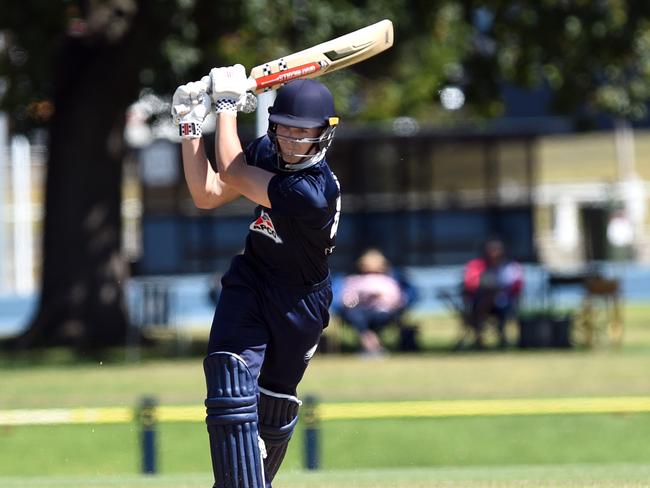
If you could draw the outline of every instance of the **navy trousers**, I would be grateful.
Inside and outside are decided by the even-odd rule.
[[[247,364],[254,378],[258,378],[258,385],[277,393],[296,395],[296,389],[318,344],[323,330],[329,322],[329,309],[332,299],[331,283],[329,278],[313,286],[290,286],[275,282],[271,276],[265,276],[253,267],[244,256],[235,256],[228,272],[222,277],[222,288],[211,328],[208,352],[225,351],[239,355]]]

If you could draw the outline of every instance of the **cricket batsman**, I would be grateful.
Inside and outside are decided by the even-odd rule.
[[[257,204],[247,237],[243,254],[234,257],[222,280],[222,290],[214,316],[204,368],[207,389],[206,418],[214,476],[214,488],[269,487],[281,464],[296,424],[301,403],[297,396],[297,387],[318,344],[322,331],[328,324],[332,295],[328,258],[334,248],[340,210],[340,185],[325,160],[338,122],[331,93],[322,83],[311,79],[294,80],[281,87],[270,111],[268,133],[242,148],[237,129],[238,111],[250,111],[252,94],[247,93],[247,79],[243,65],[211,69],[209,80],[180,85],[173,96],[172,115],[179,128],[186,181],[196,207],[207,209],[216,208],[242,196]],[[212,169],[204,148],[201,127],[205,118],[213,109],[216,113],[215,149],[217,172]]]

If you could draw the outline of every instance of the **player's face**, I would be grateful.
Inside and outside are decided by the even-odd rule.
[[[322,128],[301,128],[282,125],[278,124],[276,128],[276,134],[283,160],[287,163],[292,164],[300,162],[305,156],[316,152],[318,146],[311,141],[300,141],[303,139],[311,139],[316,138],[321,134]]]

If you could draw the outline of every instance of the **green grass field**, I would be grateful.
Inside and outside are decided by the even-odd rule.
[[[276,485],[290,487],[379,487],[480,486],[650,486],[650,413],[612,414],[576,414],[334,420],[321,422],[321,470],[313,474],[302,470],[302,429],[297,430]],[[368,360],[352,355],[316,355],[298,394],[315,394],[322,402],[642,396],[650,395],[650,307],[639,306],[626,309],[626,334],[623,347],[583,350],[452,353],[438,347],[454,340],[454,324],[447,317],[430,317],[422,320],[422,341],[432,347],[422,354],[394,355],[382,360]],[[160,423],[158,436],[159,476],[139,477],[139,428],[134,424],[0,426],[0,487],[188,487],[210,486],[210,466],[205,427],[201,422]],[[0,409],[118,406],[135,406],[144,394],[155,395],[162,405],[201,405],[205,389],[200,358],[143,361],[137,364],[120,361],[71,360],[61,353],[58,360],[37,362],[34,357],[0,357]]]
[[[417,468],[324,471],[312,472],[287,471],[279,474],[274,485],[289,488],[401,488],[464,487],[472,488],[489,487],[519,488],[524,487],[574,488],[579,487],[628,488],[647,487],[650,476],[650,465],[619,464],[606,466],[565,464],[556,466],[475,467]],[[210,475],[205,473],[188,473],[180,475],[167,475],[145,476],[122,475],[113,477],[97,476],[35,477],[28,480],[15,478],[0,477],[0,483],[5,488],[199,488],[205,488],[211,485]]]

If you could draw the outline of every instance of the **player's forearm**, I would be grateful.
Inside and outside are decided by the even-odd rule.
[[[194,203],[199,208],[215,208],[233,199],[232,194],[233,190],[229,190],[224,183],[220,181],[207,159],[203,145],[203,139],[193,139],[183,140],[182,145],[182,152],[184,173],[187,184]]]
[[[273,176],[273,173],[259,167],[248,165],[238,136],[235,115],[227,113],[217,113],[217,129],[215,137],[215,150],[219,177],[228,187],[233,189],[256,204],[271,208],[268,192],[268,185]]]
[[[217,115],[217,129],[215,141],[215,151],[217,162],[217,167],[222,180],[228,184],[232,184],[236,186],[238,181],[241,177],[246,165],[236,126],[237,122],[236,116],[225,113],[221,113]]]

